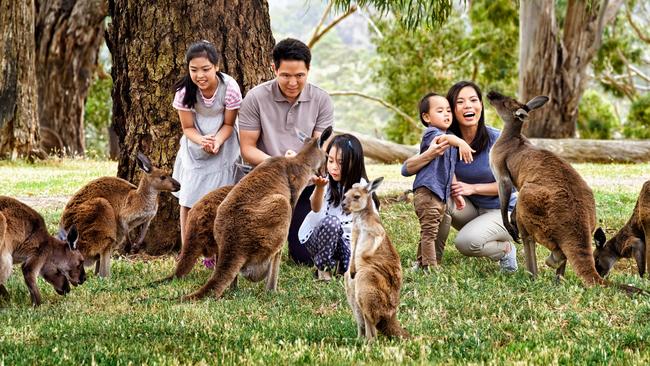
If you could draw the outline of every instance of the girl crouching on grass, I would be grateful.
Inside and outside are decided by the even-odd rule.
[[[350,259],[350,247],[352,224],[352,215],[344,213],[341,206],[345,193],[357,182],[367,183],[368,179],[365,168],[363,150],[361,144],[357,138],[349,134],[343,134],[333,138],[327,149],[327,177],[314,177],[315,190],[310,198],[311,206],[311,211],[305,219],[299,230],[299,239],[310,254],[317,269],[317,276],[319,280],[329,281],[334,271],[338,274],[342,274],[347,270]],[[379,208],[379,201],[373,192],[374,208]]]

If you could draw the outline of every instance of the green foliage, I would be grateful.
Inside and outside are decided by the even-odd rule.
[[[95,76],[91,85],[89,91],[85,105],[84,116],[84,122],[86,146],[86,156],[93,157],[103,158],[107,156],[108,146],[108,133],[107,129],[111,122],[112,112],[112,100],[111,96],[112,84],[112,80],[109,76],[103,79]]]
[[[402,25],[408,29],[413,29],[421,25],[436,26],[440,26],[450,15],[454,3],[450,0],[359,0],[355,1],[345,0],[333,0],[333,2],[339,10],[347,9],[350,5],[355,4],[361,7],[372,7],[377,9],[383,16],[391,12],[397,15],[397,19]]]
[[[629,138],[650,139],[650,93],[646,93],[633,102],[627,117],[627,122],[624,126],[624,135]]]
[[[277,293],[267,293],[261,284],[240,280],[238,289],[225,291],[223,298],[183,303],[177,299],[203,285],[211,273],[199,264],[187,278],[158,286],[143,286],[172,273],[175,264],[174,257],[114,258],[110,280],[101,280],[90,272],[88,281],[61,298],[40,278],[38,282],[45,304],[33,310],[18,266],[6,285],[12,297],[8,303],[0,303],[0,363],[9,365],[56,364],[336,364],[647,364],[650,360],[649,337],[650,303],[643,297],[630,297],[613,288],[583,288],[569,264],[566,280],[556,284],[553,271],[542,264],[549,251],[537,245],[539,276],[534,282],[523,268],[523,250],[518,253],[520,268],[514,275],[501,274],[495,261],[464,257],[453,247],[451,234],[441,268],[428,276],[408,270],[415,256],[420,227],[411,204],[383,202],[381,211],[382,221],[401,257],[404,277],[398,319],[413,334],[410,340],[390,340],[380,337],[371,346],[356,338],[356,327],[339,277],[330,283],[314,282],[309,268],[292,265],[284,252]],[[650,169],[650,164],[614,165],[578,164],[574,165],[594,189],[599,222],[611,235],[630,215],[640,187],[638,178]],[[20,162],[0,162],[0,181],[14,176],[27,186],[37,174],[52,176],[73,171],[90,172],[96,176],[115,174],[115,163],[67,160],[41,164],[30,174],[27,164]],[[611,275],[612,281],[648,288],[648,281],[635,277],[632,261],[621,260]],[[387,176],[387,183],[408,187],[410,181],[399,176],[399,165],[368,165],[369,176]],[[55,230],[65,202],[42,210],[50,230]],[[61,192],[77,189],[85,182],[55,182],[47,190]],[[48,191],[29,191],[36,197],[50,197]],[[11,194],[24,195],[26,191],[12,190]],[[384,197],[387,187],[382,184],[380,196]]]
[[[633,79],[614,80],[611,76],[618,75],[624,75],[628,73],[627,64],[638,64],[642,59],[644,51],[647,47],[637,36],[631,28],[622,10],[613,23],[605,27],[602,39],[602,44],[592,62],[592,68],[601,86],[607,91],[618,97],[623,97],[634,98],[636,94],[633,85]]]
[[[600,94],[593,90],[587,90],[582,97],[579,106],[579,111],[577,123],[577,128],[582,139],[611,139],[614,131],[621,125],[615,113],[613,105]]]
[[[385,20],[377,23],[384,37],[375,37],[373,41],[376,45],[379,60],[376,65],[376,82],[385,84],[388,90],[384,99],[417,118],[417,104],[420,98],[431,90],[444,95],[451,85],[460,80],[475,80],[484,90],[497,89],[505,93],[514,94],[516,90],[517,77],[518,35],[518,14],[514,4],[507,0],[492,1],[483,0],[472,2],[468,17],[460,10],[454,10],[446,23],[436,30],[420,27],[408,33],[403,25]],[[419,141],[421,132],[412,128],[407,122],[396,116],[389,122],[386,132],[388,138],[399,143],[413,144]]]

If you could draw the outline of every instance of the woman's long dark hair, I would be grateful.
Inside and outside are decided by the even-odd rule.
[[[220,58],[220,54],[216,49],[213,44],[207,41],[203,40],[190,45],[185,55],[185,68],[186,74],[177,81],[174,85],[174,91],[176,92],[184,88],[185,88],[185,94],[183,100],[183,104],[189,108],[193,108],[197,101],[197,94],[198,86],[191,80],[189,68],[189,64],[192,59],[199,57],[206,57],[213,65],[217,66]],[[220,72],[216,72],[220,82],[224,82],[223,76]]]
[[[361,143],[356,137],[350,134],[342,134],[334,137],[328,146],[326,151],[329,156],[330,149],[335,146],[341,155],[340,178],[339,182],[334,181],[330,175],[329,180],[329,184],[330,194],[329,203],[334,206],[340,205],[343,199],[344,194],[356,183],[360,182],[363,177],[367,182],[369,181],[366,173],[363,150]],[[379,200],[373,191],[373,200],[378,210],[380,205]]]
[[[460,81],[453,85],[449,90],[447,94],[447,98],[452,110],[452,122],[449,128],[456,136],[462,138],[460,127],[456,114],[456,103],[461,90],[466,87],[471,87],[475,90],[483,108],[478,123],[476,136],[469,146],[477,152],[478,154],[487,147],[489,142],[489,136],[488,131],[485,125],[484,116],[484,105],[481,91],[478,85],[470,81]]]

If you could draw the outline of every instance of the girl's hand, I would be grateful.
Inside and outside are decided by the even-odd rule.
[[[328,183],[329,179],[326,177],[322,177],[314,175],[313,177],[312,175],[312,182],[318,187],[323,187]]]
[[[201,139],[201,143],[203,150],[207,153],[213,154],[212,153],[213,148],[214,140],[215,142],[214,136],[202,136]]]
[[[223,142],[220,141],[215,139],[214,143],[213,144],[211,152],[216,155],[220,150],[221,145],[222,147]]]
[[[467,196],[469,196],[475,194],[474,188],[472,184],[468,184],[463,182],[453,182],[451,185],[451,193],[452,197]]]
[[[461,142],[459,145],[459,158],[468,164],[472,162],[473,161],[473,157],[472,153],[475,152],[470,146],[467,142],[461,140]]]

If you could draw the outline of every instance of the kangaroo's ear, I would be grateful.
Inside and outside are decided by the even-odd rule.
[[[146,173],[151,173],[152,169],[152,165],[148,157],[139,151],[137,154],[137,162],[139,167]]]
[[[536,96],[527,103],[526,104],[527,109],[528,107],[528,111],[531,111],[537,109],[541,107],[549,101],[549,98],[546,96]]]
[[[67,241],[68,245],[71,250],[76,250],[77,248],[78,235],[78,231],[75,224],[70,229],[67,234]]]
[[[380,186],[384,179],[383,177],[378,177],[380,178],[377,178],[368,184],[367,188],[369,193],[376,191],[376,189]]]
[[[322,148],[323,145],[332,134],[333,130],[334,129],[330,126],[323,131],[319,137],[318,142],[318,146]]]
[[[296,128],[295,131],[297,136],[301,142],[301,143],[305,144],[309,140],[309,136],[300,130]]]
[[[598,227],[594,233],[594,238],[596,245],[597,248],[602,248],[606,242],[606,236],[602,228]]]
[[[523,120],[529,117],[527,111],[522,108],[520,108],[516,110],[514,114],[515,114],[516,117],[522,120]]]

